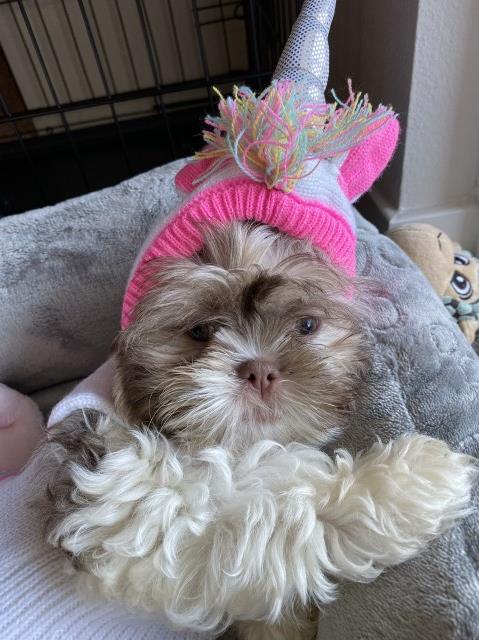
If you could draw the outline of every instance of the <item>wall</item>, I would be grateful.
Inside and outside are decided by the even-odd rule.
[[[401,196],[401,205],[405,208],[424,207],[473,198],[479,158],[479,129],[477,123],[479,96],[478,68],[479,58],[479,40],[476,35],[479,24],[479,2],[475,0],[437,0],[420,2],[414,73],[412,81],[408,134],[406,145],[408,162],[404,169],[404,177]]]
[[[374,105],[380,102],[394,105],[395,110],[400,114],[402,129],[406,129],[413,61],[416,25],[419,0],[338,0],[336,14],[331,35],[331,86],[339,87],[344,86],[347,78],[351,76],[355,89],[368,92]],[[387,172],[384,176],[379,187],[383,195],[392,206],[399,206],[403,161],[404,137],[397,154]]]
[[[479,2],[475,0],[338,0],[337,22],[332,33],[332,79],[336,82],[351,72],[357,86],[367,88],[373,99],[393,104],[400,116],[403,131],[401,144],[395,159],[369,199],[369,206],[378,208],[393,226],[409,221],[422,221],[437,224],[471,249],[475,249],[479,230],[479,210],[477,198],[477,177],[479,173],[479,128],[477,121],[479,98],[479,39],[476,34],[479,27]]]

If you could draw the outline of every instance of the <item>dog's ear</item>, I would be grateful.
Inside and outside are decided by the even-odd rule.
[[[397,145],[400,129],[398,118],[392,117],[380,127],[362,143],[349,152],[340,168],[340,184],[349,201],[354,202],[364,193],[368,191],[386,167],[391,159]]]

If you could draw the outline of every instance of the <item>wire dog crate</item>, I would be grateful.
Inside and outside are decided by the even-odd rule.
[[[190,154],[201,145],[200,128],[205,113],[215,108],[214,86],[228,93],[234,84],[245,82],[258,90],[266,86],[301,5],[301,0],[0,0],[0,216],[23,211],[55,202],[109,185],[170,160]]]

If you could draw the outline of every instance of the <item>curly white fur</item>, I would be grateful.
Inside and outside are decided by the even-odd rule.
[[[278,620],[298,602],[328,603],[335,597],[335,579],[366,581],[376,578],[384,568],[408,560],[467,511],[474,468],[469,457],[450,451],[444,442],[418,435],[408,435],[387,444],[375,443],[369,451],[353,458],[347,451],[337,450],[334,460],[319,450],[303,445],[282,446],[266,440],[254,445],[239,462],[234,463],[225,449],[218,447],[204,449],[193,457],[178,453],[170,442],[153,432],[129,430],[108,416],[97,427],[106,440],[107,452],[94,472],[73,464],[74,500],[78,505],[54,530],[49,538],[79,559],[87,570],[84,578],[107,594],[136,607],[162,613],[174,624],[202,630],[221,629],[236,620]]]

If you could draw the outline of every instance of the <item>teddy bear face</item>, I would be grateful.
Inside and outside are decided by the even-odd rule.
[[[454,270],[444,295],[462,301],[472,304],[479,300],[479,261],[468,252],[456,245],[454,255]]]
[[[462,249],[456,243],[454,255],[454,269],[448,285],[442,299],[448,311],[456,321],[470,343],[474,343],[479,326],[479,261],[468,252]]]
[[[470,343],[474,342],[479,328],[479,260],[450,239],[448,235],[436,227],[426,224],[417,223],[403,226],[390,231],[389,235],[419,267],[443,302],[452,318],[456,321]]]

